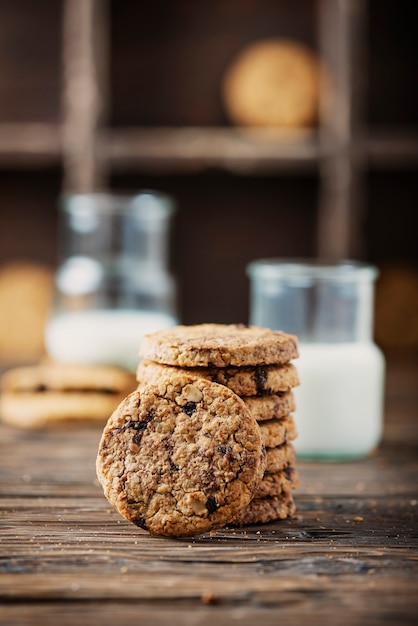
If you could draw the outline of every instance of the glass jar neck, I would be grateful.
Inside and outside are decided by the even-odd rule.
[[[301,343],[346,343],[371,341],[373,332],[374,284],[377,273],[376,267],[353,262],[346,262],[329,265],[306,261],[259,260],[249,264],[248,271],[251,282],[251,310],[250,323],[283,330],[297,335]]]

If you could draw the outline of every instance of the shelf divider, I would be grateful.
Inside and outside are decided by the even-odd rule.
[[[317,252],[320,257],[331,260],[362,256],[365,247],[362,225],[364,209],[363,177],[364,179],[363,151],[355,149],[362,131],[365,73],[366,61],[364,47],[364,32],[367,6],[365,0],[319,0],[318,28],[321,56],[330,76],[331,92],[328,100],[323,103],[321,114],[321,126],[320,135],[322,143],[329,147],[321,164],[321,175],[322,181],[319,200],[317,230]],[[323,92],[326,96],[326,84]]]
[[[105,183],[106,163],[101,157],[96,134],[105,122],[108,111],[108,5],[107,0],[65,0],[64,11],[63,46],[63,70],[64,76],[62,109],[63,113],[63,156],[65,177],[64,188],[68,191],[91,192],[101,187]]]

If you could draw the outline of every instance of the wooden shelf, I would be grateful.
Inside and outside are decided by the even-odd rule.
[[[418,167],[418,134],[417,130],[410,132],[396,130],[392,131],[376,131],[372,132],[364,139],[365,147],[370,164],[374,166],[387,167]]]
[[[102,161],[114,171],[134,170],[144,172],[187,173],[200,172],[210,168],[255,175],[265,175],[291,171],[300,172],[314,170],[323,159],[335,157],[339,150],[338,144],[324,140],[316,131],[302,131],[274,133],[268,130],[219,127],[128,127],[103,129],[96,138]],[[0,165],[4,167],[47,167],[61,163],[63,158],[63,127],[58,124],[36,123],[0,123]],[[350,151],[354,157],[378,167],[418,167],[418,133],[397,130],[377,131],[362,135],[350,144]]]
[[[217,168],[240,172],[258,174],[286,170],[312,168],[318,162],[320,151],[317,134],[308,132],[283,133],[276,135],[256,129],[241,131],[239,129],[183,127],[184,128],[135,128],[111,129],[104,135],[101,150],[113,169],[139,168],[143,171],[163,170],[173,172],[188,172],[199,171],[209,168]]]
[[[0,126],[0,164],[4,167],[26,166],[37,167],[55,165],[61,160],[62,149],[61,134],[61,129],[60,125],[43,123],[2,123]]]
[[[362,239],[362,181],[369,167],[416,167],[418,163],[418,133],[371,130],[364,125],[364,96],[358,68],[364,71],[367,7],[363,0],[317,0],[317,18],[318,52],[329,70],[333,87],[333,107],[319,119],[319,129],[271,136],[270,131],[241,130],[233,127],[109,127],[110,91],[110,36],[109,3],[105,0],[64,0],[63,6],[61,123],[0,123],[0,166],[37,168],[62,165],[65,190],[87,192],[106,187],[111,172],[134,171],[161,174],[191,174],[213,169],[254,176],[317,171],[320,179],[317,225],[317,253],[322,256],[342,258],[361,252],[356,246]]]

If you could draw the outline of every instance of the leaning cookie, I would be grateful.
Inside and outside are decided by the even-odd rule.
[[[215,367],[209,367],[181,368],[177,366],[164,365],[150,360],[144,359],[139,362],[136,375],[139,386],[152,383],[162,375],[177,373],[185,373],[198,376],[225,385],[241,397],[256,396],[263,394],[274,394],[278,396],[275,401],[276,405],[275,410],[278,412],[280,404],[280,415],[275,413],[274,417],[280,417],[294,410],[293,399],[288,396],[284,399],[284,394],[299,384],[299,378],[295,367],[291,362],[281,365],[230,367],[219,368]]]
[[[201,325],[180,326],[150,334],[145,336],[141,343],[140,350],[141,357],[163,364],[185,367],[204,367],[253,366],[275,364],[283,364],[298,356],[297,343],[297,337],[283,332],[255,326],[246,326],[242,324],[199,324]]]
[[[51,426],[97,422],[103,424],[125,396],[135,388],[135,379],[130,373],[115,367],[57,364],[59,363],[48,363],[36,366],[15,368],[5,373],[1,380],[0,407],[0,416],[3,421],[13,426],[26,429],[37,429]]]
[[[110,418],[103,432],[97,459],[97,474],[107,499],[125,518],[155,535],[172,536],[185,536],[199,534],[223,526],[248,505],[260,484],[265,468],[265,454],[258,426],[239,397],[227,388],[206,380],[179,374],[160,379],[158,383],[133,392],[120,405]]]

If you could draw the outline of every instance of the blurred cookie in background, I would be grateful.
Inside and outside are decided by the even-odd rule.
[[[281,39],[267,39],[250,44],[241,51],[226,70],[222,86],[222,94],[226,112],[234,124],[242,126],[293,129],[313,126],[318,119],[322,76],[320,63],[316,54],[303,44],[291,40]]]
[[[50,307],[53,287],[53,269],[40,264],[23,261],[12,262],[0,266],[0,363],[17,363],[34,361],[40,357],[44,350],[44,329]]]
[[[104,424],[123,398],[136,388],[135,375],[116,367],[106,366],[92,366],[81,364],[65,364],[49,361],[37,365],[12,368],[5,372],[0,380],[0,418],[10,425],[24,429],[34,429],[73,424],[77,426],[92,423]]]

